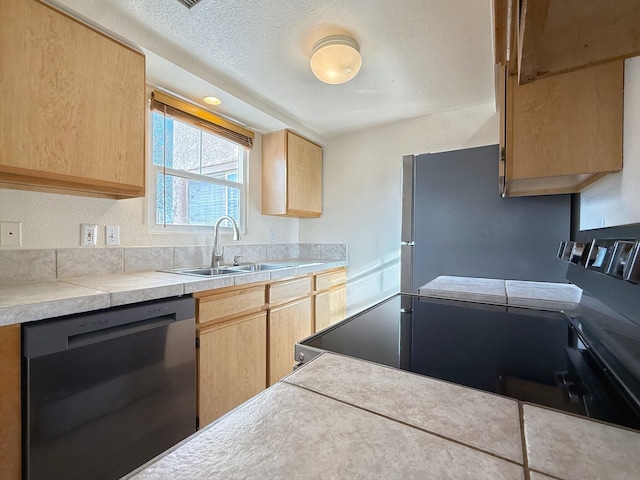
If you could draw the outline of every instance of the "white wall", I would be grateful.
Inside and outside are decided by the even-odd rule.
[[[349,260],[348,311],[353,313],[399,291],[399,254],[401,219],[401,176],[403,155],[445,151],[499,143],[498,118],[493,103],[477,106],[415,119],[330,139],[323,152],[323,216],[319,219],[300,219],[300,242],[324,242],[347,243]]]
[[[591,229],[603,226],[623,225],[640,222],[640,57],[625,60],[624,109],[623,154],[623,170],[618,173],[605,177],[581,193],[580,210],[580,229]]]
[[[104,246],[104,225],[120,225],[120,245],[125,246],[177,245],[209,245],[213,241],[211,232],[195,234],[179,234],[149,233],[147,223],[147,198],[117,200],[15,190],[0,189],[0,221],[22,221],[23,237],[23,248],[60,248],[79,247],[80,223],[91,223],[98,224],[98,246]],[[260,177],[261,135],[257,134],[255,143],[250,155],[248,220],[246,234],[241,237],[240,243],[246,244],[269,243],[269,230],[277,230],[277,243],[298,243],[298,220],[260,215]],[[228,241],[226,232],[222,240]]]

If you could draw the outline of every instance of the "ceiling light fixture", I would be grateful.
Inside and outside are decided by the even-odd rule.
[[[214,96],[206,96],[202,98],[205,102],[206,103],[210,105],[217,105],[221,104],[221,100],[218,98]]]
[[[358,43],[350,37],[341,35],[334,35],[322,39],[314,45],[310,63],[311,69],[316,77],[323,82],[330,84],[342,84],[354,78],[361,68],[362,62]]]

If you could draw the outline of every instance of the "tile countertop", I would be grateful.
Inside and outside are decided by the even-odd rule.
[[[493,303],[542,309],[559,310],[569,310],[575,308],[580,302],[582,291],[579,287],[566,283],[538,282],[451,276],[443,275],[418,288],[418,294],[425,296],[458,300],[488,303]]]
[[[278,383],[124,478],[134,480],[181,480],[255,478],[288,478],[483,479],[640,479],[640,461],[636,458],[640,447],[640,432],[624,429],[384,366],[325,352]]]
[[[296,266],[277,270],[250,272],[209,278],[154,271],[86,276],[12,285],[0,286],[0,326],[21,323],[151,300],[187,294],[224,287],[262,281],[274,280],[339,267],[346,266],[346,261],[338,261],[307,259],[286,260],[286,264]]]

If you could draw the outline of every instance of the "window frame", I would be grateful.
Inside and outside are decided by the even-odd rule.
[[[246,234],[249,198],[249,177],[248,173],[249,167],[250,150],[246,147],[238,144],[241,154],[238,160],[238,175],[242,180],[241,184],[224,179],[210,177],[168,167],[153,165],[153,118],[154,110],[149,109],[147,119],[147,188],[148,196],[147,209],[147,223],[149,233],[188,233],[193,234],[210,233],[215,225],[183,225],[161,224],[156,223],[157,199],[157,174],[162,173],[192,180],[200,181],[207,179],[206,183],[224,186],[230,186],[238,188],[238,213],[239,217],[238,227],[241,234]],[[206,129],[193,126],[201,131],[224,138]],[[221,224],[220,229],[231,231],[231,227]]]

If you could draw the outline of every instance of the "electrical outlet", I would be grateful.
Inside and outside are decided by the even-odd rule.
[[[22,245],[21,232],[21,222],[0,222],[0,246],[7,247],[19,247]]]
[[[81,237],[80,242],[81,246],[97,246],[97,225],[91,224],[81,224]]]
[[[277,231],[275,230],[271,230],[270,233],[270,241],[272,242],[276,242],[277,240]]]
[[[119,245],[119,226],[105,226],[105,237],[106,245],[111,246],[115,246]]]

